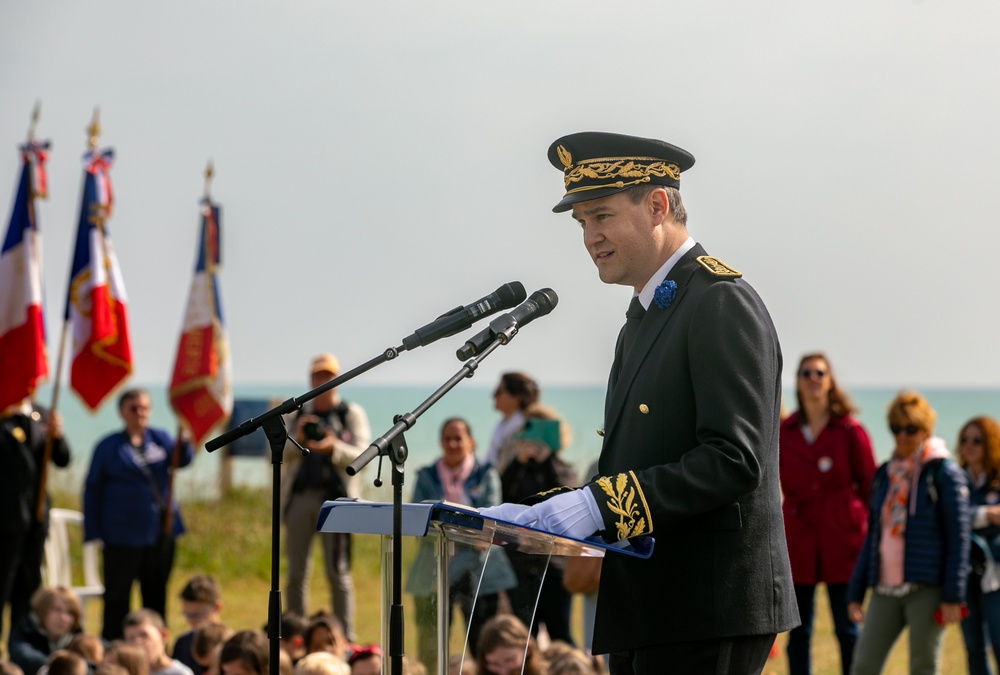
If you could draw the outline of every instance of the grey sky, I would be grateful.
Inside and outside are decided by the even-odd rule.
[[[49,200],[38,205],[44,237],[52,366],[80,194],[82,152],[92,108],[101,106],[102,145],[115,147],[115,210],[109,223],[129,293],[137,381],[164,382],[169,376],[192,269],[204,167],[210,157],[217,168],[212,193],[223,206],[223,290],[237,382],[303,382],[310,355],[332,349],[347,367],[367,360],[445,310],[472,301],[511,279],[558,291],[559,306],[485,361],[475,381],[491,382],[499,371],[523,367],[546,384],[604,381],[631,290],[601,284],[570,217],[549,212],[561,194],[561,176],[544,158],[550,141],[574,130],[607,130],[662,138],[693,152],[698,164],[681,181],[692,235],[756,286],[773,315],[790,373],[803,350],[825,349],[849,385],[999,386],[996,274],[988,262],[1000,245],[995,202],[1000,182],[1000,87],[1000,4],[993,1],[677,2],[265,2],[201,0],[160,3],[49,1],[0,3],[0,162],[5,227],[18,164],[15,145],[23,140],[35,99],[43,100],[39,136],[53,139]],[[366,376],[365,383],[436,383],[458,369],[455,338],[408,354]]]

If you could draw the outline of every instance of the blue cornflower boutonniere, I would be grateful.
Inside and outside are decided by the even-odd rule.
[[[661,309],[666,309],[675,298],[677,290],[677,285],[673,280],[665,279],[655,289],[653,298],[655,303]]]

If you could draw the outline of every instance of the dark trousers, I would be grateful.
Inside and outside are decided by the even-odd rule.
[[[530,556],[517,552],[508,552],[509,559],[514,567],[518,580],[518,586],[508,591],[513,612],[526,626],[530,623],[532,635],[537,635],[539,624],[544,624],[551,640],[559,640],[575,646],[571,633],[570,620],[572,596],[562,585],[563,575],[562,569],[550,565],[539,589],[539,580],[544,570],[536,564],[541,556]],[[521,556],[535,559],[524,565]],[[530,622],[534,612],[534,623]],[[535,607],[537,597],[537,611]]]
[[[499,602],[499,594],[480,595],[477,599],[475,595],[475,589],[472,585],[471,575],[467,575],[464,579],[452,587],[451,592],[452,602],[460,607],[468,629],[467,639],[470,654],[475,657],[480,633],[483,625],[497,613]]]
[[[166,620],[166,590],[175,555],[175,538],[161,535],[160,540],[152,546],[140,548],[110,545],[105,545],[103,550],[104,578],[105,586],[102,637],[108,641],[123,638],[123,620],[129,612],[132,585],[135,580],[139,580],[143,607],[157,611]]]
[[[992,675],[992,671],[988,649],[991,645],[995,656],[1000,658],[1000,590],[984,594],[981,587],[982,575],[974,572],[968,577],[967,592],[967,603],[970,614],[960,623],[968,659],[968,667],[970,675]]]
[[[4,606],[9,603],[10,607],[10,626],[15,626],[30,610],[30,601],[33,594],[41,585],[41,570],[44,552],[44,544],[47,532],[46,524],[34,523],[27,532],[14,534],[0,534],[0,595],[0,632],[3,632],[2,619]]]
[[[810,651],[814,617],[815,585],[795,585],[794,589],[802,624],[789,632],[787,648],[790,675],[809,675],[811,671]],[[842,672],[847,675],[851,669],[853,655],[859,632],[858,626],[849,620],[847,613],[847,584],[830,584],[826,586],[836,635],[840,646]]]
[[[482,627],[487,621],[496,615],[499,603],[499,594],[482,595],[476,600],[473,608],[473,595],[462,592],[456,592],[453,588],[452,597],[452,605],[449,609],[449,626],[453,619],[452,609],[456,603],[460,607],[468,629],[467,646],[473,660],[476,656],[476,648]],[[436,617],[437,607],[436,596],[414,596],[415,615],[418,631],[417,647],[418,658],[425,666],[429,672],[437,672],[437,632]]]
[[[667,673],[690,675],[760,675],[777,634],[769,634],[660,645],[609,655],[610,675],[663,675]]]

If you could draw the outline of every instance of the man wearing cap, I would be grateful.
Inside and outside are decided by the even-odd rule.
[[[692,154],[659,140],[588,131],[560,138],[549,148],[549,161],[564,173],[566,192],[554,212],[570,211],[582,228],[583,240],[603,282],[630,286],[635,293],[618,340],[608,386],[599,474],[581,489],[565,491],[529,506],[498,506],[497,517],[582,539],[597,532],[609,542],[649,534],[657,540],[649,560],[609,554],[603,564],[593,645],[594,653],[610,653],[611,673],[760,673],[776,634],[799,624],[782,524],[778,478],[778,437],[781,355],[775,330],[761,299],[736,270],[710,255],[686,233],[687,215],[678,193],[680,173],[695,164]]]
[[[290,420],[290,439],[284,451],[285,472],[282,477],[281,494],[286,534],[288,610],[306,616],[306,594],[311,560],[310,549],[320,509],[325,500],[360,496],[358,477],[347,475],[345,468],[370,444],[371,432],[366,413],[359,405],[342,400],[334,387],[306,403],[302,411]],[[332,610],[341,622],[348,639],[354,641],[354,588],[350,570],[350,534],[324,534],[320,539],[324,554],[325,575],[330,586]],[[333,379],[339,372],[339,363],[332,354],[325,353],[314,357],[310,369],[311,387],[316,388]],[[296,444],[308,450],[304,458]]]

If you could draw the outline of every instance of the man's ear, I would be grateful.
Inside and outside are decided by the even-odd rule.
[[[668,220],[670,211],[669,204],[669,199],[665,190],[661,188],[659,188],[652,191],[647,195],[648,205],[650,212],[654,219],[654,223],[658,225]]]

